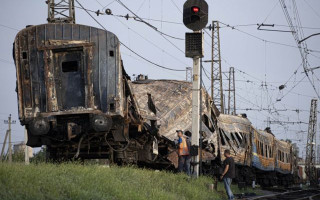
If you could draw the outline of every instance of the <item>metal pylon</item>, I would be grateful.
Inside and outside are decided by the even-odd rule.
[[[236,110],[235,93],[235,81],[234,68],[232,67],[230,67],[229,74],[229,81],[228,98],[228,114],[235,115],[236,115]]]
[[[70,23],[74,24],[75,22],[75,15],[74,4],[74,0],[49,0],[47,1],[48,7],[48,17],[47,21],[50,23]]]
[[[317,99],[312,99],[311,102],[310,114],[308,130],[308,134],[306,152],[306,156],[305,165],[306,163],[305,171],[309,181],[313,185],[317,183],[316,177],[315,158],[315,141],[317,121]]]
[[[217,21],[213,21],[212,24],[212,51],[211,72],[211,95],[214,103],[221,113],[224,113],[223,88],[222,85],[222,77],[221,64],[220,45],[219,26],[219,22]]]

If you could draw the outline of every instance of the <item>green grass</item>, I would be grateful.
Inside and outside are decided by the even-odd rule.
[[[112,166],[109,168],[96,165],[64,164],[57,165],[55,164],[32,164],[27,166],[18,163],[10,164],[0,163],[0,199],[12,199],[16,200],[23,199],[28,199],[32,200],[41,199],[90,199],[97,200],[101,199],[105,200],[130,199],[161,199],[165,200],[172,199],[199,199],[203,200],[210,199],[226,199],[225,192],[221,183],[218,187],[218,192],[209,191],[208,185],[214,181],[207,177],[201,177],[197,179],[188,180],[187,176],[183,174],[173,174],[169,172],[140,169],[133,167],[122,167]],[[234,185],[234,193],[238,192]]]

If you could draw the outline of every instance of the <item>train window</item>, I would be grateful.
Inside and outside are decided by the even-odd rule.
[[[243,141],[242,140],[243,137],[238,133],[236,131],[235,134],[240,144],[242,144]]]
[[[211,132],[214,132],[214,128],[212,127],[210,122],[208,116],[204,114],[202,117],[202,121]]]
[[[224,145],[226,145],[226,143],[222,134],[223,134],[221,129],[219,129],[220,131],[219,130],[220,134],[221,144]]]
[[[280,157],[279,155],[279,161],[282,161],[282,152],[280,150],[279,153]]]
[[[272,152],[272,148],[270,146],[269,151],[269,155],[271,159],[273,157]]]
[[[280,150],[278,150],[277,159],[278,160],[282,160],[280,159],[281,155]]]
[[[261,142],[260,148],[262,149],[260,151],[262,156],[266,156],[264,154],[263,143]]]
[[[267,157],[269,157],[268,154],[268,147],[269,146],[265,145],[265,157],[269,158]]]
[[[110,57],[114,57],[114,51],[109,51],[109,55]]]
[[[237,147],[238,149],[239,147],[239,145],[235,138],[234,133],[231,132],[231,134],[230,132],[231,138],[233,142]]]
[[[25,59],[23,60],[27,59],[28,55],[27,57],[27,52],[22,52],[22,59]]]
[[[64,61],[66,62],[62,62],[62,72],[74,72],[78,71],[79,66],[78,68],[79,62],[77,61]]]
[[[115,104],[113,103],[108,104],[110,105],[110,112],[115,112]]]

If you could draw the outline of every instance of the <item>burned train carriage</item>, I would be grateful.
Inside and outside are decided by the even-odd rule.
[[[226,149],[230,149],[236,165],[236,181],[250,184],[254,181],[263,186],[282,185],[288,185],[293,183],[294,163],[292,152],[292,145],[286,142],[277,140],[270,130],[271,129],[262,130],[258,130],[253,127],[248,119],[244,116],[234,116],[221,114],[217,119],[217,123],[218,127],[217,132],[219,136],[219,148],[221,153]],[[221,155],[222,160],[225,158]]]
[[[90,158],[111,158],[118,162],[135,162],[140,158],[152,158],[152,151],[141,151],[152,145],[158,132],[156,126],[149,132],[151,126],[143,122],[137,111],[128,81],[121,62],[118,39],[113,33],[92,27],[74,24],[46,24],[24,28],[17,34],[14,45],[14,57],[17,74],[17,87],[20,123],[26,126],[28,133],[28,146],[36,147],[47,145],[49,154],[51,159],[63,158],[68,159],[73,157]]]

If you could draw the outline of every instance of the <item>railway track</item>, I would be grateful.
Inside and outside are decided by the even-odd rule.
[[[285,192],[279,194],[275,194],[257,197],[251,198],[246,198],[249,200],[280,200],[278,199],[285,200],[320,200],[320,189],[310,189],[306,190],[302,190]]]

